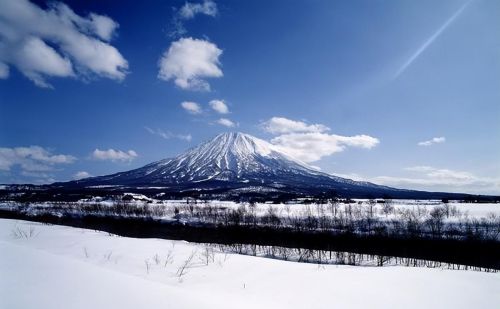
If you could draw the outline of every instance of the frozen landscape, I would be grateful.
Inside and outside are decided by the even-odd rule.
[[[1,188],[0,215],[6,219],[0,219],[0,308],[80,308],[126,308],[149,307],[201,308],[366,308],[368,302],[372,308],[494,308],[500,301],[498,242],[500,238],[500,208],[495,197],[402,190],[327,175],[285,156],[263,141],[241,133],[225,133],[173,159],[163,160],[132,171],[45,186],[5,186]],[[399,195],[443,197],[439,199],[391,199],[387,193]],[[176,190],[190,192],[186,198],[173,200],[168,197]],[[350,198],[351,194],[358,196],[374,195],[375,199]],[[295,190],[293,195],[286,195],[291,187]],[[190,239],[199,243],[171,239]],[[452,201],[445,197],[461,198]]]
[[[291,262],[265,258],[223,253],[209,250],[203,245],[171,240],[125,238],[102,232],[21,221],[0,219],[0,249],[2,256],[0,263],[0,308],[135,308],[139,307],[204,308],[366,308],[368,302],[371,308],[496,308],[500,300],[500,273],[494,273],[436,268],[418,268],[399,266],[376,267],[366,266],[324,265]],[[24,231],[23,236],[15,231]]]
[[[500,1],[472,0],[412,1],[390,0],[291,0],[154,0],[150,1],[0,0],[0,309],[250,308],[254,309],[385,308],[500,308]]]

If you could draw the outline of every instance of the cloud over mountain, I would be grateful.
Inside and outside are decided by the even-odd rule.
[[[379,139],[366,135],[344,136],[326,133],[330,128],[321,124],[308,124],[302,121],[293,120],[282,117],[273,117],[260,125],[267,132],[278,136],[271,139],[271,143],[275,145],[285,152],[305,162],[312,162],[320,160],[322,157],[327,156],[344,151],[347,147],[352,147],[370,149],[379,144]]]
[[[328,131],[331,129],[321,124],[308,124],[302,121],[298,121],[289,119],[282,117],[273,117],[268,120],[262,123],[261,126],[264,130],[272,134],[302,133],[310,133],[314,132],[316,133]]]

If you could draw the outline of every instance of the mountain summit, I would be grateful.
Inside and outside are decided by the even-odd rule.
[[[244,133],[236,132],[219,134],[211,140],[203,143],[174,158],[158,161],[137,169],[105,176],[93,177],[65,183],[57,183],[52,186],[59,187],[99,188],[112,186],[118,188],[152,188],[175,192],[196,191],[215,192],[219,194],[264,193],[303,194],[308,195],[334,192],[340,196],[351,197],[376,197],[389,196],[394,197],[429,198],[434,193],[397,189],[366,182],[360,182],[331,175],[318,171],[281,151],[275,146],[265,141]]]
[[[316,175],[321,174],[302,162],[297,160],[277,149],[277,147],[265,141],[244,133],[236,132],[218,134],[214,139],[203,143],[172,159],[167,159],[152,163],[138,169],[113,175],[83,179],[75,182],[82,184],[89,182],[105,182],[111,184],[138,185],[173,185],[189,183],[200,183],[218,180],[219,181],[248,183],[252,181],[256,181],[261,184],[273,177],[279,176]]]

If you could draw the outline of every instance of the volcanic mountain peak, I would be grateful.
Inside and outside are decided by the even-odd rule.
[[[238,132],[226,132],[218,135],[213,139],[203,144],[199,147],[204,149],[209,148],[215,151],[219,151],[222,154],[230,153],[241,156],[245,156],[255,154],[266,156],[275,151],[274,146],[265,141],[244,133]]]
[[[366,182],[360,182],[331,175],[315,170],[306,164],[284,153],[276,146],[250,135],[238,132],[222,133],[174,158],[157,161],[140,168],[111,175],[83,179],[66,183],[57,183],[52,185],[59,187],[84,188],[106,187],[139,188],[162,188],[174,193],[187,192],[191,190],[232,194],[239,194],[243,192],[271,192],[307,194],[316,194],[324,192],[335,192],[343,196],[356,197],[380,197],[386,195],[403,198],[426,198],[438,196],[452,196],[439,193],[432,193],[398,189],[381,186]]]
[[[318,175],[316,171],[302,162],[293,158],[279,150],[276,146],[250,135],[238,132],[230,132],[217,135],[216,137],[173,158],[155,162],[138,169],[106,176],[83,179],[75,182],[81,185],[164,185],[194,184],[213,180],[228,182],[232,181],[243,183],[256,182],[260,183],[273,181],[283,177],[295,177],[299,174]]]
[[[178,156],[173,160],[180,160],[189,164],[193,164],[198,165],[200,164],[215,163],[219,168],[237,171],[241,165],[258,158],[276,159],[280,159],[293,162],[310,169],[305,163],[291,157],[280,150],[275,146],[265,141],[250,135],[239,132],[226,132],[218,135],[214,138]]]

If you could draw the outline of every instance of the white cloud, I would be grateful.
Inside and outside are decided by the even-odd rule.
[[[348,147],[355,147],[369,149],[373,148],[379,143],[379,139],[366,135],[344,136],[326,133],[330,128],[321,124],[308,124],[304,122],[289,119],[281,117],[272,117],[272,118],[260,124],[262,129],[277,136],[271,139],[271,143],[278,147],[282,151],[300,160],[308,163],[320,160],[322,157],[327,156],[343,151]]]
[[[202,14],[214,17],[217,15],[218,11],[216,3],[210,0],[206,0],[201,3],[193,3],[187,2],[181,7],[179,11],[179,15],[184,19],[190,19],[194,18],[198,14]]]
[[[348,174],[342,174],[334,173],[334,175],[358,181],[367,181],[378,184],[399,188],[437,192],[452,192],[478,194],[500,194],[500,178],[496,177],[481,177],[469,172],[438,168],[427,166],[415,166],[402,169],[407,172],[407,175],[399,176],[384,176],[366,177],[356,173]]]
[[[53,170],[56,165],[73,163],[76,159],[73,155],[54,154],[49,150],[39,146],[31,146],[29,147],[0,148],[0,171],[9,171],[14,166],[18,165],[25,172],[36,172],[49,171]]]
[[[271,143],[275,145],[281,150],[298,159],[308,163],[320,160],[323,157],[332,155],[332,154],[344,151],[348,147],[355,147],[369,149],[373,148],[379,143],[378,139],[367,135],[343,136],[332,134],[321,133],[296,133],[284,134],[276,137],[271,140]]]
[[[43,184],[47,184],[52,183],[56,181],[53,174],[44,172],[35,172],[23,171],[19,174],[27,178],[20,178],[24,180],[18,181],[15,180],[16,179],[21,180],[17,177],[15,177],[14,176],[14,181],[11,183],[24,183]]]
[[[6,79],[8,78],[10,74],[9,67],[4,63],[0,62],[0,79]]]
[[[136,152],[132,150],[130,150],[126,152],[119,150],[110,149],[106,150],[95,149],[92,155],[93,158],[99,160],[109,160],[114,162],[119,161],[125,162],[129,162],[136,158],[138,156]]]
[[[6,0],[0,2],[0,64],[0,78],[8,78],[8,65],[15,67],[28,78],[41,87],[52,87],[46,80],[47,77],[74,77],[94,75],[122,81],[127,74],[128,64],[118,50],[107,42],[112,38],[119,25],[109,17],[92,13],[85,17],[79,16],[65,4],[57,2],[50,3],[46,10],[26,0]]]
[[[178,37],[184,35],[187,31],[184,26],[184,22],[187,20],[193,19],[196,15],[201,14],[209,16],[214,17],[218,14],[217,6],[215,2],[210,0],[206,0],[201,3],[194,3],[186,2],[180,9],[176,11],[172,21],[173,26],[173,30],[170,34],[171,37]]]
[[[229,127],[235,127],[236,125],[236,123],[235,123],[229,119],[225,118],[221,118],[216,121],[216,123],[217,123],[224,126]]]
[[[85,171],[80,171],[78,172],[73,175],[73,179],[76,180],[82,179],[85,178],[91,177],[92,175]]]
[[[332,175],[344,178],[350,179],[356,181],[369,181],[367,178],[355,173],[351,173],[345,174],[339,173],[333,172],[335,173],[331,173]]]
[[[435,180],[442,180],[460,182],[473,180],[475,177],[471,173],[465,172],[455,171],[447,169],[440,169],[428,166],[416,166],[412,167],[408,167],[404,169],[407,171],[414,172],[418,173],[423,174],[427,177],[431,178]]]
[[[403,169],[413,174],[411,176],[403,177],[381,176],[375,177],[369,180],[377,183],[397,187],[423,190],[430,191],[461,192],[465,193],[488,194],[500,194],[500,178],[484,177],[480,177],[469,172],[438,168],[427,166],[415,166]]]
[[[62,77],[67,77],[74,76],[74,74],[70,60],[59,55],[55,50],[40,39],[36,37],[28,37],[23,44],[18,50],[15,56],[17,67],[30,79],[39,87],[50,88],[51,86],[44,79],[43,75]]]
[[[266,131],[273,134],[277,134],[298,133],[317,133],[331,130],[328,127],[321,124],[312,124],[310,125],[306,123],[301,121],[297,121],[289,119],[282,117],[272,117],[272,118],[262,123],[261,122],[261,127]]]
[[[164,131],[160,129],[154,129],[147,127],[144,128],[151,134],[156,135],[168,140],[174,138],[187,141],[189,142],[193,139],[191,134],[175,134],[171,132],[167,131]]]
[[[92,13],[89,16],[91,20],[90,26],[98,36],[102,39],[106,41],[110,41],[115,31],[120,25],[107,16],[99,15]]]
[[[222,100],[211,100],[209,103],[210,107],[215,111],[221,114],[228,114],[229,112],[229,110],[227,104]]]
[[[158,78],[167,81],[173,79],[175,84],[182,89],[193,90],[199,90],[210,91],[210,84],[203,79],[214,77],[212,78],[222,77],[223,73],[219,67],[219,57],[223,52],[215,44],[205,40],[189,38],[182,38],[172,42],[168,50],[162,55],[159,61],[159,69]]]
[[[198,103],[194,102],[186,101],[181,103],[181,107],[191,114],[198,114],[202,113],[202,111],[201,107]]]
[[[430,140],[424,141],[418,143],[419,146],[430,146],[434,144],[443,143],[447,140],[446,139],[445,137],[435,137],[431,139]]]

